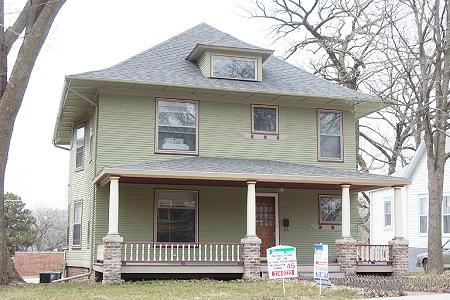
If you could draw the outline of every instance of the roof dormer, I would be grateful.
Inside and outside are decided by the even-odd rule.
[[[198,44],[190,53],[186,59],[192,62],[197,63],[204,77],[227,79],[251,81],[262,81],[262,63],[273,54],[273,50],[269,50],[260,48],[256,49],[219,46],[202,44]]]

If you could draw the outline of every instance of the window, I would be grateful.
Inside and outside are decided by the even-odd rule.
[[[251,80],[256,81],[257,67],[257,59],[255,58],[236,57],[228,56],[221,56],[213,55],[211,64],[212,68],[211,73],[212,77],[234,79],[247,80]]]
[[[178,153],[187,153],[198,154],[198,103],[194,101],[166,99],[157,99],[157,123],[156,152]]]
[[[447,234],[450,233],[450,196],[444,196],[443,199],[443,209],[442,213],[443,217],[443,233]]]
[[[274,134],[278,134],[278,106],[253,105],[252,106],[252,133]]]
[[[428,202],[426,197],[420,197],[419,200],[419,233],[427,234],[428,220]]]
[[[92,113],[91,118],[89,124],[89,159],[92,159],[93,154],[94,142],[94,137],[93,133],[94,129],[94,113]]]
[[[342,214],[342,201],[340,196],[332,195],[319,195],[319,208],[320,224],[341,224]]]
[[[81,229],[82,209],[82,201],[78,201],[74,203],[73,227],[72,244],[74,246],[80,246],[81,244]]]
[[[384,204],[384,225],[385,227],[389,227],[392,226],[392,203],[391,199],[385,199]]]
[[[76,157],[76,168],[82,168],[84,165],[84,141],[85,129],[83,125],[82,127],[78,127],[75,132],[75,137]]]
[[[197,230],[197,191],[171,190],[158,190],[156,193],[156,234],[158,242],[196,242]]]
[[[319,159],[341,161],[344,159],[342,154],[343,150],[342,127],[342,112],[337,111],[318,110],[318,121],[319,125],[318,136],[318,143]]]

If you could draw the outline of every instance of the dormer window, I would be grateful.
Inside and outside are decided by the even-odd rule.
[[[238,57],[230,56],[212,55],[211,60],[211,73],[212,77],[232,79],[257,81],[257,59],[255,58]]]

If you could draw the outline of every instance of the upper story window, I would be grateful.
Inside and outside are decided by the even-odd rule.
[[[318,148],[319,160],[343,161],[343,144],[342,121],[342,111],[326,110],[318,110]]]
[[[94,141],[94,133],[93,135],[94,127],[94,113],[92,113],[89,124],[89,159],[92,159],[93,155]]]
[[[75,131],[75,146],[76,150],[75,165],[76,169],[81,168],[84,166],[84,150],[85,126],[80,126],[82,127],[78,127]]]
[[[428,220],[428,201],[427,197],[423,196],[422,195],[419,199],[419,233],[427,234]]]
[[[197,191],[181,190],[156,190],[156,236],[158,242],[197,242]]]
[[[198,154],[198,102],[186,100],[166,99],[157,99],[157,118],[156,141],[156,152],[164,153]]]
[[[244,80],[248,80],[257,81],[257,59],[255,58],[236,57],[230,56],[226,56],[212,55],[211,60],[211,75],[212,77],[234,79]]]
[[[254,105],[252,105],[252,133],[271,134],[278,134],[278,106]]]
[[[386,198],[384,201],[384,227],[391,227],[392,225],[392,203],[391,198]]]
[[[334,195],[319,195],[319,212],[320,224],[335,224],[339,225],[342,221],[342,200],[340,196]]]

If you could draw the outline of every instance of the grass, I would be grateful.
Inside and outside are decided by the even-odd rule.
[[[25,299],[29,300],[38,299],[142,299],[354,299],[363,298],[362,294],[357,291],[335,287],[323,290],[323,296],[319,297],[319,290],[315,284],[301,281],[286,281],[286,293],[284,297],[281,281],[258,281],[252,282],[240,281],[189,280],[191,281],[151,281],[136,283],[128,283],[107,286],[99,284],[88,283],[68,284],[47,284],[6,287],[0,287],[0,299],[4,300],[11,299]]]

